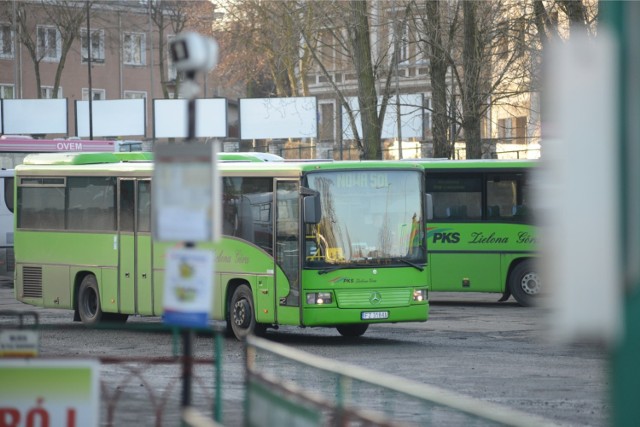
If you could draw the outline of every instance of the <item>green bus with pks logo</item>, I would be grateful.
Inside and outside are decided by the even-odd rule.
[[[404,162],[346,162],[220,161],[222,198],[213,208],[221,210],[223,236],[219,242],[196,245],[214,252],[214,286],[211,304],[211,319],[226,322],[229,333],[241,338],[283,325],[336,328],[342,336],[361,336],[372,323],[427,321],[429,307],[425,221],[426,201],[422,167]],[[154,163],[141,153],[58,153],[29,155],[16,169],[15,216],[16,299],[37,306],[72,310],[75,319],[87,323],[126,321],[129,315],[162,316],[166,250],[176,244],[153,240],[152,193]]]
[[[501,302],[513,296],[520,305],[527,306],[534,304],[541,294],[542,285],[537,267],[537,232],[531,215],[530,176],[536,165],[536,160],[440,160],[433,159],[417,161],[425,170],[425,188],[428,201],[427,228],[427,241],[429,252],[429,282],[431,291],[464,292],[493,292],[502,294]]]

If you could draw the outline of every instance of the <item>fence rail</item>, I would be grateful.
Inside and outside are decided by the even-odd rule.
[[[251,336],[246,342],[247,374],[247,405],[250,417],[252,406],[264,407],[267,403],[271,405],[272,413],[280,413],[289,417],[306,413],[306,425],[322,426],[339,425],[355,425],[348,423],[359,422],[367,426],[430,425],[502,426],[525,427],[553,426],[557,424],[546,419],[428,385],[415,382],[386,373],[373,371],[324,358]],[[247,423],[252,426],[276,426],[280,420],[276,417],[271,424],[263,417],[260,423]],[[253,387],[263,389],[258,392],[251,392]],[[299,367],[295,371],[293,365]]]

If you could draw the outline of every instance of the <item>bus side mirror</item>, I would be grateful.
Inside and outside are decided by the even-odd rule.
[[[321,211],[320,196],[318,192],[317,194],[304,196],[303,199],[303,217],[304,223],[309,224],[319,224],[321,217]]]
[[[433,219],[433,206],[432,195],[427,193],[426,195],[425,193],[425,199],[424,203],[425,203],[427,219],[428,221]]]

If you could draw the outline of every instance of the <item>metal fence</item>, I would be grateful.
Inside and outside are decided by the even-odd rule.
[[[222,331],[216,328],[191,329],[187,330],[156,323],[101,324],[91,327],[80,324],[39,324],[37,312],[0,311],[0,339],[8,332],[21,345],[0,344],[0,368],[3,360],[27,360],[52,361],[97,360],[101,368],[99,383],[100,407],[99,422],[100,426],[151,425],[158,427],[182,425],[193,426],[209,426],[222,425]],[[156,334],[163,345],[159,350],[167,356],[154,356],[141,353],[134,348],[126,348],[123,355],[118,355],[116,350],[102,352],[100,356],[70,354],[64,350],[64,340],[60,340],[60,354],[47,353],[46,357],[40,357],[38,349],[40,339],[58,340],[68,332],[80,333],[88,331],[99,341],[101,335],[106,340],[133,338],[142,334]],[[187,350],[187,341],[192,333],[213,338],[208,357],[196,357],[193,352]],[[33,338],[34,331],[38,337]]]
[[[256,427],[274,427],[283,425],[324,426],[499,426],[538,427],[556,425],[549,420],[438,388],[380,372],[375,372],[364,368],[326,359],[252,336],[246,342],[247,387],[245,407],[246,415],[245,425]]]

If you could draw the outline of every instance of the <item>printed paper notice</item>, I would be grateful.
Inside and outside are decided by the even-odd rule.
[[[207,327],[212,305],[214,265],[214,255],[212,251],[188,248],[168,249],[166,256],[166,266],[164,296],[164,322],[173,325],[192,327]]]

